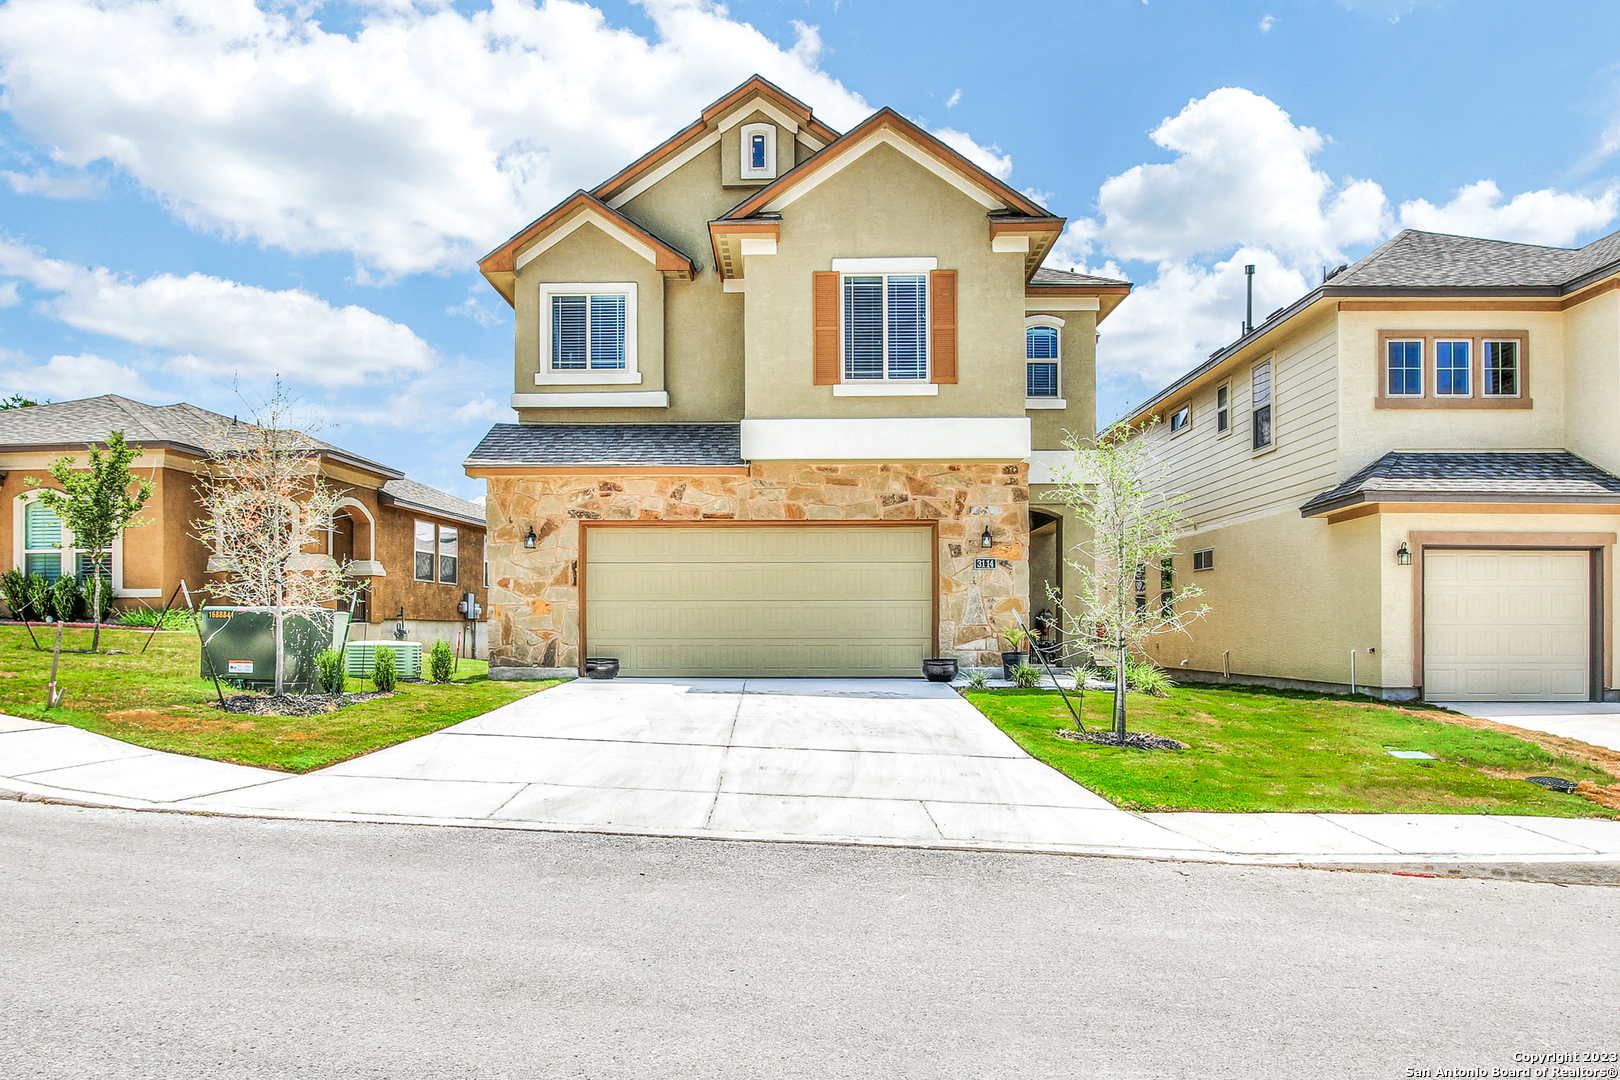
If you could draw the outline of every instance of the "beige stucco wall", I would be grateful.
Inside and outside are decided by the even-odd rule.
[[[1032,446],[1036,449],[1060,449],[1069,433],[1083,440],[1094,436],[1096,427],[1096,384],[1095,361],[1097,338],[1097,311],[1029,310],[1026,315],[1047,315],[1064,320],[1064,325],[1059,328],[1060,394],[1067,406],[1063,409],[1028,409],[1031,424]]]
[[[794,144],[797,129],[789,129],[778,123],[763,111],[755,110],[734,126],[722,133],[718,149],[721,155],[719,163],[721,183],[731,190],[732,205],[743,200],[747,193],[736,189],[759,187],[769,183],[770,179],[744,179],[741,175],[741,132],[743,127],[758,123],[768,123],[775,128],[776,169],[775,175],[780,176],[796,164]]]
[[[491,655],[498,666],[552,668],[579,665],[578,551],[581,520],[702,521],[937,521],[939,536],[939,643],[941,655],[957,657],[966,667],[999,663],[997,635],[1029,612],[1027,471],[1023,465],[966,464],[832,465],[755,464],[744,474],[612,476],[507,476],[488,479],[490,588],[488,609]],[[984,550],[978,538],[988,524],[996,545]],[[998,559],[995,569],[973,569],[978,556]],[[532,552],[521,545],[531,526],[539,539]]]
[[[1344,311],[1339,314],[1342,475],[1347,477],[1391,450],[1527,449],[1563,447],[1565,404],[1565,313],[1510,311]],[[1527,331],[1525,391],[1533,402],[1534,408],[1378,409],[1374,406],[1383,369],[1378,343],[1380,332],[1405,330],[1474,331]],[[1432,356],[1425,356],[1425,381],[1432,377]],[[1620,358],[1612,349],[1606,363],[1612,369]]]
[[[1564,312],[1565,373],[1570,390],[1565,401],[1564,447],[1609,471],[1620,473],[1620,292],[1610,291]],[[1539,387],[1535,395],[1539,409]]]
[[[1023,254],[991,252],[985,208],[894,148],[881,144],[785,208],[778,254],[746,257],[746,413],[751,418],[803,417],[1024,416],[1024,295]],[[831,270],[834,258],[921,257],[936,256],[939,268],[958,271],[958,384],[941,386],[936,397],[834,397],[832,387],[813,385],[812,272]]]

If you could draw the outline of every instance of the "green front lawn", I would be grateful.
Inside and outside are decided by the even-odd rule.
[[[423,735],[527,696],[554,683],[491,682],[487,677],[487,662],[461,659],[456,680],[448,684],[398,683],[396,696],[353,705],[334,713],[308,717],[266,717],[223,713],[210,704],[216,700],[213,682],[199,677],[199,639],[192,633],[157,633],[145,655],[139,654],[149,635],[143,631],[102,629],[102,650],[122,650],[126,655],[84,655],[63,653],[58,682],[67,692],[62,708],[46,711],[43,706],[50,665],[51,632],[36,626],[43,652],[36,652],[26,630],[19,626],[0,626],[0,713],[62,723],[154,749],[292,772],[306,772]],[[67,630],[63,649],[90,647],[91,631]],[[350,679],[349,691],[372,690],[370,683]]]
[[[1615,813],[1580,796],[1555,793],[1523,781],[1527,775],[1553,775],[1608,787],[1620,780],[1594,765],[1502,733],[1445,722],[1446,712],[1423,706],[1394,708],[1366,699],[1239,687],[1177,687],[1169,698],[1128,695],[1128,729],[1169,736],[1189,745],[1184,751],[1139,751],[1060,739],[1054,731],[1074,724],[1056,692],[1037,690],[968,691],[964,696],[1027,752],[1120,806],[1136,810],[1477,813],[1616,817]],[[1108,729],[1112,694],[1087,693],[1082,718],[1089,730]],[[1390,757],[1385,748],[1425,751],[1439,760],[1417,761]]]

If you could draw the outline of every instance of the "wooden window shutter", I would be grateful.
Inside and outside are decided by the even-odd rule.
[[[839,272],[813,272],[813,385],[836,385],[840,382],[839,313]]]
[[[958,380],[957,347],[957,289],[956,270],[935,270],[930,273],[930,322],[931,382],[938,384],[955,384]]]

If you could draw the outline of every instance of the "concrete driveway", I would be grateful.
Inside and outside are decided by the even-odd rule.
[[[1471,717],[1486,719],[1513,726],[1578,740],[1593,745],[1620,751],[1620,703],[1596,702],[1436,702],[1444,707]]]
[[[1210,850],[1204,844],[1127,813],[1025,754],[947,685],[887,680],[748,680],[576,680],[433,734],[320,771],[186,801],[188,808],[257,808],[280,811],[540,822],[563,826],[726,836],[924,842],[984,842]]]

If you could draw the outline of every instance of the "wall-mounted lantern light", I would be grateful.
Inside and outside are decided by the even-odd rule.
[[[1402,541],[1396,553],[1397,561],[1399,565],[1406,566],[1410,566],[1413,558],[1406,542]]]
[[[995,544],[990,529],[986,525],[981,537],[981,546],[984,548],[990,548]]]
[[[536,549],[537,544],[537,537],[531,524],[523,542],[524,548],[530,550]]]

